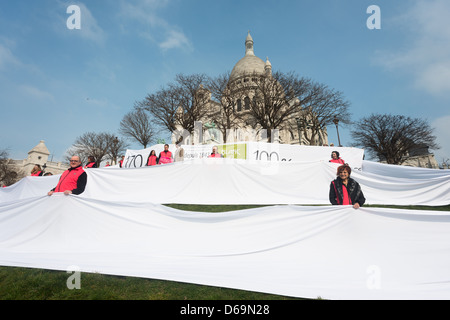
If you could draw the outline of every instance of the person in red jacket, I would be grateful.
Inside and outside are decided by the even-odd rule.
[[[47,193],[50,197],[54,192],[60,192],[66,195],[74,194],[78,195],[84,192],[87,181],[87,175],[82,166],[79,156],[73,156],[70,161],[70,168],[63,172],[57,185],[57,186]]]
[[[92,156],[88,156],[88,163],[83,167],[86,168],[97,168],[97,163],[96,165],[95,158]]]
[[[222,154],[218,153],[218,148],[219,147],[215,146],[212,148],[212,152],[211,155],[208,156],[208,158],[223,158]]]
[[[329,200],[332,205],[352,205],[356,209],[357,209],[364,205],[366,200],[359,184],[354,179],[350,178],[351,170],[349,165],[345,164],[338,167],[337,172],[337,178],[331,182],[330,186],[329,195]]]
[[[40,166],[41,165],[36,164],[33,168],[31,172],[31,176],[42,176],[43,174],[42,170]]]
[[[158,159],[158,164],[163,164],[172,163],[173,161],[173,157],[171,151],[169,151],[169,145],[167,144],[164,145],[164,149],[162,152],[161,151]]]
[[[342,165],[346,163],[345,162],[344,160],[340,158],[340,155],[338,151],[332,151],[331,158],[332,159],[328,161],[332,163],[337,163]]]
[[[157,158],[155,150],[151,150],[150,154],[149,154],[147,162],[147,166],[152,166],[157,164],[158,162],[157,163]]]

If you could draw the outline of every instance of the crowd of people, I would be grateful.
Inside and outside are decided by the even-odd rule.
[[[166,164],[168,163],[184,161],[184,152],[185,152],[183,148],[180,144],[176,144],[176,150],[174,156],[169,149],[169,144],[164,144],[164,150],[157,155],[155,150],[151,150],[149,155],[147,159],[146,166],[152,166],[160,164]],[[223,155],[218,152],[218,147],[213,145],[212,151],[208,158],[223,158]],[[119,165],[122,167],[122,164]]]
[[[329,195],[329,200],[332,205],[350,205],[357,209],[364,205],[366,199],[358,182],[351,178],[351,168],[340,156],[339,152],[333,151],[329,162],[341,165],[337,168],[336,179],[330,182]],[[73,194],[78,195],[84,192],[87,181],[87,175],[84,169],[89,168],[98,168],[93,156],[88,156],[88,163],[83,167],[79,156],[73,156],[70,160],[70,167],[61,176],[56,187],[49,191],[48,194],[50,196],[56,192],[60,192],[66,195]],[[151,166],[161,164],[165,164],[174,162],[174,157],[169,149],[169,145],[165,143],[163,151],[157,156],[155,150],[151,150],[147,160],[146,166]],[[183,161],[184,151],[181,145],[177,145],[177,150],[175,154],[176,161]],[[218,146],[213,146],[212,151],[208,158],[223,158],[223,155],[218,152]],[[35,165],[31,173],[32,176],[42,176],[43,172],[40,165]],[[124,158],[118,163],[122,168]]]

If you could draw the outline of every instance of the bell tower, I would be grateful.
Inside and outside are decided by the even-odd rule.
[[[256,55],[254,53],[253,45],[254,43],[252,38],[250,34],[250,31],[248,31],[248,34],[245,42],[246,52],[246,56],[250,55],[252,56]]]

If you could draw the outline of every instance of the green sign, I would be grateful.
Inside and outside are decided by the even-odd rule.
[[[239,143],[241,144],[234,144],[218,145],[218,152],[222,154],[224,158],[245,159],[247,159],[247,144],[243,143]]]

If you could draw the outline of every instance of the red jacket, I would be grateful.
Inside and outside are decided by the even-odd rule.
[[[328,161],[332,163],[345,164],[344,160],[340,158],[336,159],[332,159]]]
[[[86,164],[84,168],[96,168],[97,166],[96,167],[96,162],[94,161],[95,162],[91,162],[87,164]]]
[[[337,177],[334,181],[332,181],[330,185],[329,198],[331,205],[347,205],[352,204],[359,203],[360,206],[363,206],[366,200],[360,186],[358,182],[351,178],[348,179],[347,188],[343,183],[341,178]]]
[[[38,172],[31,174],[31,176],[41,176],[42,175],[42,171],[38,171]]]
[[[214,153],[216,154],[212,154],[207,157],[209,158],[222,158],[223,156],[219,153]]]
[[[57,192],[63,192],[67,190],[71,190],[73,194],[81,194],[84,190],[86,185],[87,179],[87,175],[83,168],[80,166],[74,168],[70,168],[64,172],[63,172],[57,185],[52,191]]]
[[[170,151],[164,152],[166,151],[162,151],[160,154],[159,160],[159,164],[173,163],[172,153]]]
[[[157,163],[157,157],[154,155],[152,155],[148,157],[147,167],[148,166],[156,165]]]

